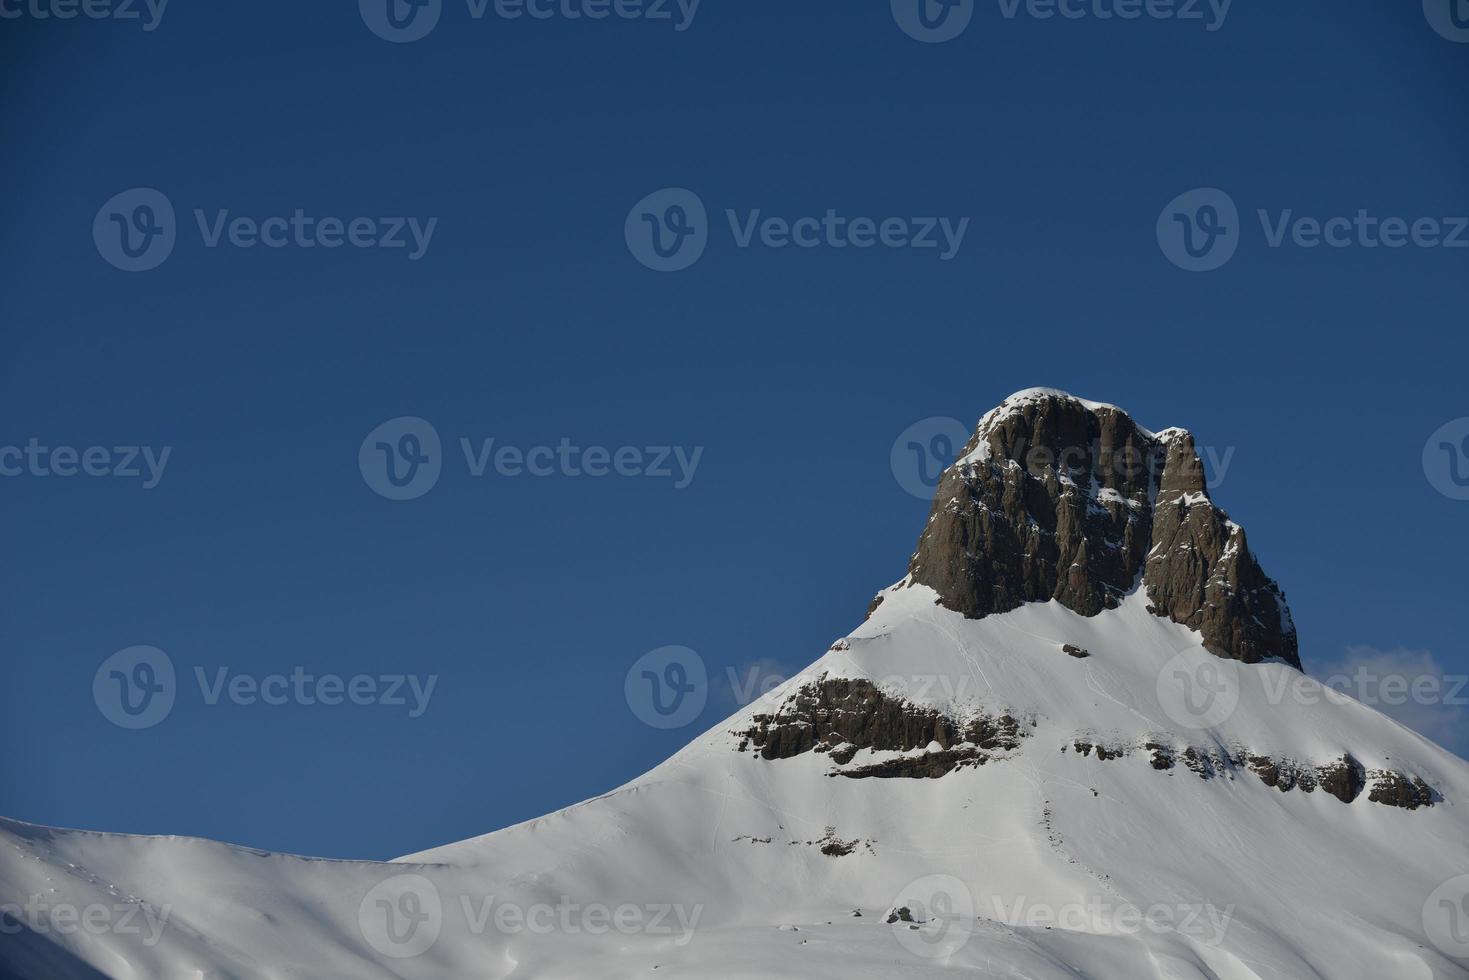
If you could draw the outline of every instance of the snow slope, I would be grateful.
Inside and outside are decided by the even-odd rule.
[[[1196,633],[1147,612],[1142,595],[1089,619],[1049,602],[974,621],[937,606],[929,589],[893,587],[869,620],[784,686],[715,727],[651,772],[606,795],[512,828],[382,864],[315,860],[190,839],[128,837],[0,823],[0,902],[110,911],[94,914],[103,928],[62,931],[49,913],[34,910],[0,936],[0,977],[230,980],[303,978],[692,977],[980,977],[1264,980],[1469,977],[1469,920],[1456,877],[1469,871],[1469,765],[1358,702],[1330,694],[1286,665],[1222,662],[1201,651]],[[840,777],[824,752],[771,760],[737,749],[752,721],[821,676],[869,678],[891,694],[959,716],[1008,712],[1022,723],[1020,746],[935,779]],[[1183,765],[1155,770],[1143,743],[1222,754],[1247,752],[1323,765],[1350,752],[1367,770],[1392,769],[1422,778],[1440,795],[1435,805],[1414,810],[1269,786],[1244,769],[1206,779]],[[1220,664],[1214,706],[1198,715],[1178,692],[1179,666]],[[1134,750],[1106,761],[1076,751],[1077,741]],[[884,921],[893,905],[908,906],[915,923]],[[846,766],[858,767],[883,754],[864,749]],[[1085,660],[1060,652],[1063,642],[1086,648]],[[118,922],[131,907],[136,932]]]

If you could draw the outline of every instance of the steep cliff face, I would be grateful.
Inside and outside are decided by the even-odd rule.
[[[1178,428],[1155,434],[1140,427],[1122,410],[1047,389],[1031,389],[1008,398],[984,417],[960,456],[941,477],[928,521],[909,566],[908,583],[933,587],[943,605],[972,619],[1007,611],[1027,602],[1054,600],[1087,617],[1116,606],[1122,596],[1142,585],[1156,613],[1200,631],[1211,653],[1251,664],[1275,656],[1299,668],[1296,634],[1282,593],[1250,553],[1243,530],[1212,502],[1191,435]]]
[[[1251,663],[1275,656],[1299,668],[1297,635],[1282,590],[1265,574],[1249,549],[1244,529],[1231,521],[1209,498],[1204,473],[1190,434],[1176,429],[1162,437],[1167,451],[1153,511],[1152,542],[1142,579],[1150,601],[1157,612],[1202,633],[1205,647],[1216,655]]]

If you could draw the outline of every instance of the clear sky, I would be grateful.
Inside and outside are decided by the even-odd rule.
[[[901,577],[927,508],[892,472],[898,434],[930,416],[973,421],[1013,390],[1043,384],[1123,406],[1149,427],[1188,426],[1218,457],[1216,494],[1291,598],[1308,664],[1385,662],[1462,675],[1467,490],[1465,295],[1469,234],[1469,134],[1462,115],[1469,52],[1446,8],[1436,31],[1417,3],[1239,2],[1196,19],[1110,17],[1117,0],[1072,6],[1076,19],[991,0],[940,14],[844,0],[704,0],[692,18],[567,18],[596,0],[559,0],[551,18],[509,17],[456,0],[421,9],[338,3],[168,4],[159,19],[38,18],[52,0],[0,0],[5,157],[0,306],[1,734],[0,813],[37,822],[117,831],[198,835],[307,854],[383,858],[493,830],[603,792],[646,770],[735,707],[728,672],[798,670],[860,621],[871,594]],[[670,644],[696,650],[711,678],[705,707],[679,728],[645,724],[624,693],[638,658]],[[113,683],[162,684],[129,648],[161,649],[177,673],[166,715],[156,720],[103,708]],[[1422,726],[1454,743],[1464,708],[1418,705]]]

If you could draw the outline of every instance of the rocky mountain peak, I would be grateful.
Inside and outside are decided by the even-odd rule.
[[[1201,632],[1205,647],[1219,656],[1251,663],[1274,657],[1300,668],[1296,634],[1282,591],[1261,569],[1249,549],[1243,529],[1213,503],[1192,435],[1181,428],[1150,433],[1118,407],[1083,400],[1053,389],[1029,389],[1010,396],[984,416],[958,458],[940,477],[929,518],[909,566],[908,583],[933,587],[943,605],[972,619],[1010,610],[1026,602],[1055,600],[1084,616],[1096,615],[1138,587],[1145,589],[1154,612]]]

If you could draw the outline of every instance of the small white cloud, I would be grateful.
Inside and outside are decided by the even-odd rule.
[[[1429,651],[1415,651],[1402,648],[1386,651],[1368,646],[1348,647],[1343,656],[1335,661],[1312,661],[1308,663],[1309,673],[1325,684],[1379,710],[1395,720],[1461,755],[1469,754],[1469,744],[1464,725],[1469,705],[1469,675],[1448,673]]]

